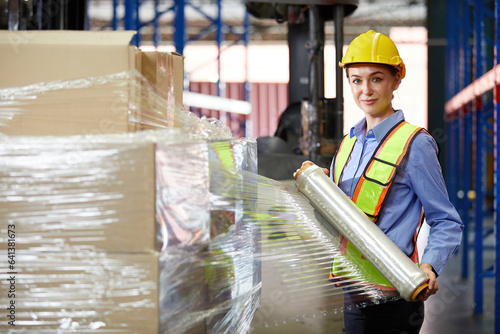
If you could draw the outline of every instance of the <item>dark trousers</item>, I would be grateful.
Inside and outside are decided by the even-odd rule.
[[[359,308],[354,305],[345,304],[344,311],[344,322],[346,334],[356,334],[379,333],[387,334],[391,333],[396,334],[415,334],[419,333],[421,327],[424,319],[424,301],[410,302],[401,299],[396,301],[388,302],[383,304],[370,306]]]

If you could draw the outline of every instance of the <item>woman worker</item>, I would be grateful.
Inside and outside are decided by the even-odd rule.
[[[399,86],[405,76],[406,68],[393,41],[383,34],[371,30],[360,35],[351,42],[339,66],[344,67],[355,103],[364,113],[365,117],[353,126],[344,138],[335,155],[329,171],[324,169],[334,183],[363,210],[398,247],[417,264],[419,255],[416,246],[416,238],[425,215],[426,222],[430,227],[427,245],[420,260],[419,267],[428,276],[428,286],[419,296],[419,301],[411,302],[402,299],[365,307],[351,307],[353,302],[346,293],[344,303],[344,321],[346,334],[369,333],[418,333],[423,323],[424,313],[424,301],[438,291],[437,277],[450,256],[458,249],[462,238],[463,224],[457,212],[449,200],[438,158],[438,146],[434,139],[425,130],[405,122],[403,110],[394,110],[392,104],[393,93]],[[313,163],[306,160],[301,168]]]

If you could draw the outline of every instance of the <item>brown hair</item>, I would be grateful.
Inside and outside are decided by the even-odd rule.
[[[392,65],[383,64],[379,64],[377,65],[382,65],[389,69],[389,70],[394,77],[400,70],[399,67],[392,66]],[[353,64],[347,64],[349,65],[345,65],[346,75],[347,78],[349,78],[348,71],[349,67]],[[371,63],[355,63],[358,64],[373,64]]]

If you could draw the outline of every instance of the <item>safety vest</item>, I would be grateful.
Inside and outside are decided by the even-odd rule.
[[[381,207],[403,159],[406,155],[412,141],[416,134],[425,130],[417,126],[401,121],[390,130],[376,149],[374,154],[368,163],[357,184],[351,200],[374,222],[378,219]],[[395,291],[393,287],[367,259],[345,238],[341,235],[341,245],[339,251],[359,270],[356,276],[361,277],[363,282],[373,285],[383,291]],[[333,180],[338,186],[340,178],[354,146],[357,137],[346,135],[340,145],[334,161],[333,172]],[[345,279],[352,279],[342,265],[342,259],[335,259],[333,263],[330,278]],[[414,235],[414,250],[410,257],[414,263],[418,263],[418,251],[416,245],[417,238],[423,219],[423,209],[420,220]]]

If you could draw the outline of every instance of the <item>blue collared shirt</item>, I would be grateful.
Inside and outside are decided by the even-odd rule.
[[[434,139],[425,132],[421,132],[416,135],[383,203],[377,224],[386,235],[406,254],[410,256],[414,250],[413,237],[420,220],[421,209],[423,207],[427,223],[430,227],[428,242],[420,262],[431,264],[435,271],[439,274],[450,256],[456,251],[460,244],[462,236],[463,224],[459,215],[449,199],[438,158],[438,148]],[[378,145],[390,129],[400,121],[405,119],[402,110],[397,110],[394,114],[380,122],[366,133],[366,120],[363,119],[352,128],[349,135],[357,139],[340,179],[339,186],[342,191],[351,198],[360,177]],[[334,175],[330,166],[330,176]]]

